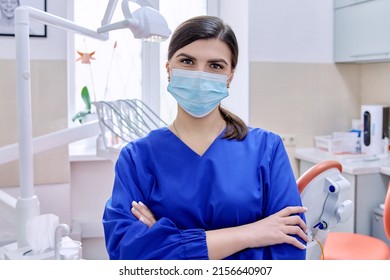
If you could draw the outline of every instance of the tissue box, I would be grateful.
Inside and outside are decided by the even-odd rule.
[[[356,153],[359,141],[357,133],[351,132],[336,132],[332,135],[318,136],[315,137],[315,144],[316,148],[322,151],[333,153]]]

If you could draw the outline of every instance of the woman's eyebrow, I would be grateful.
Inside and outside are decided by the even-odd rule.
[[[226,65],[229,65],[227,61],[226,60],[221,58],[222,59],[211,59],[207,62],[214,63],[222,63]]]
[[[196,58],[195,57],[185,53],[180,53],[175,57],[184,57],[188,58],[192,60],[196,60]]]
[[[220,58],[217,58],[213,59],[209,59],[208,62],[211,63],[222,63],[226,65],[229,65],[227,61],[224,59]],[[176,55],[177,58],[182,57],[184,57],[192,60],[195,61],[197,60],[196,57],[193,56],[186,53],[178,53],[180,54]]]

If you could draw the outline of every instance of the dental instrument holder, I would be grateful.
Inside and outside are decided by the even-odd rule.
[[[63,236],[68,236],[70,233],[70,229],[68,225],[64,224],[61,224],[57,226],[55,231],[54,242],[55,258],[56,260],[60,260],[59,248],[58,248]]]
[[[353,201],[345,199],[346,193],[350,186],[350,182],[345,179],[341,174],[331,175],[326,176],[323,185],[322,192],[322,196],[318,196],[318,193],[313,193],[309,196],[302,195],[303,205],[307,206],[314,202],[314,205],[308,207],[307,219],[308,227],[308,233],[309,240],[307,244],[307,259],[321,259],[323,256],[323,245],[326,241],[328,232],[338,224],[346,222],[352,215],[354,210]],[[315,213],[310,213],[310,211],[318,207],[318,202],[317,197],[325,197],[323,204],[322,210]]]
[[[142,101],[137,99],[123,99],[125,100],[107,101],[102,101],[94,102],[98,117],[101,133],[98,139],[97,148],[97,155],[108,158],[115,162],[116,160],[122,145],[139,138],[147,135],[150,131],[168,125],[155,112]]]

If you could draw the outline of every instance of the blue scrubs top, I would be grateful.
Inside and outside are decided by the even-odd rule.
[[[191,149],[166,127],[150,132],[146,137],[133,141],[122,149],[115,166],[115,178],[112,196],[107,202],[104,212],[103,221],[107,251],[111,259],[208,259],[208,254],[205,231],[242,225],[260,220],[288,206],[301,205],[300,196],[288,157],[280,137],[272,132],[252,127],[243,141],[223,139],[224,130],[201,157]],[[271,246],[242,250],[226,259],[305,259],[305,251],[288,244],[280,244]],[[149,228],[133,216],[131,210],[131,201],[142,201],[155,215],[157,222]]]

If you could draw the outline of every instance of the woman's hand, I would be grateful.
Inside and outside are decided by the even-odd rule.
[[[149,227],[151,227],[155,222],[156,224],[156,220],[153,214],[148,208],[146,205],[144,205],[140,200],[138,203],[134,201],[133,201],[131,205],[132,206],[131,211],[131,212],[137,219],[145,224]]]
[[[308,211],[305,207],[295,207],[287,207],[272,215],[258,221],[240,226],[228,228],[206,231],[206,238],[208,249],[210,259],[222,259],[244,249],[269,246],[283,243],[287,243],[301,249],[306,249],[305,245],[292,235],[297,235],[305,242],[309,241],[306,232],[307,228],[300,216],[296,215]]]
[[[283,243],[287,243],[304,250],[307,247],[294,237],[291,235],[298,235],[303,241],[307,242],[308,238],[306,234],[307,228],[305,223],[298,214],[304,213],[308,210],[304,207],[296,206],[287,207],[272,215],[256,222],[248,225],[248,233],[250,237],[250,242],[249,247],[260,247]]]

